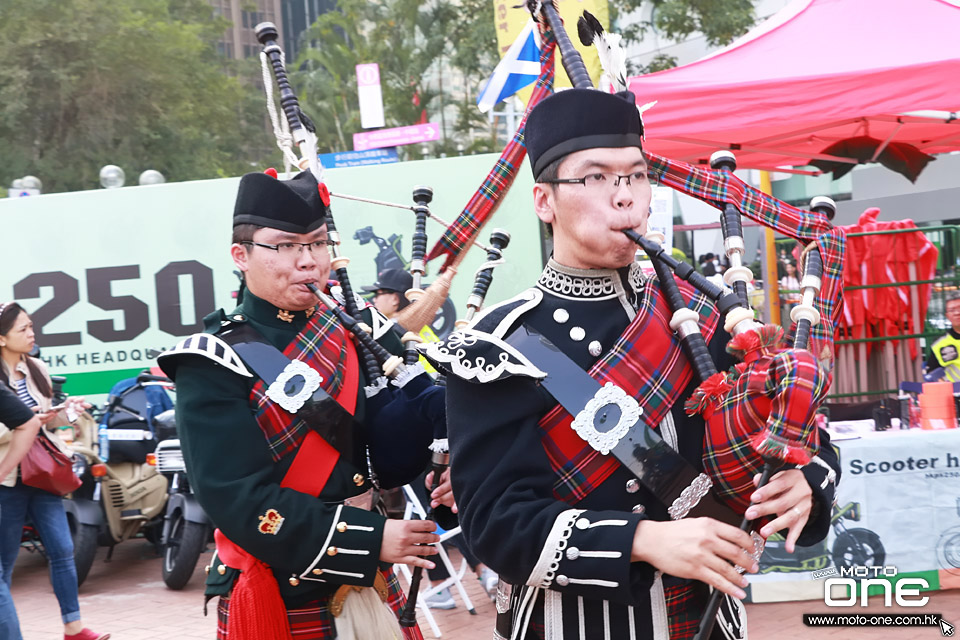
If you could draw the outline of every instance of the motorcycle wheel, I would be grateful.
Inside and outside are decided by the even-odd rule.
[[[850,568],[854,566],[883,566],[885,558],[885,551],[878,535],[871,530],[860,528],[846,530],[837,537],[832,548],[834,563],[837,568]]]
[[[162,576],[167,587],[174,590],[180,590],[188,583],[193,574],[198,560],[206,545],[208,534],[208,525],[187,521],[184,516],[182,511],[178,511],[172,528],[170,537],[163,550]]]
[[[70,527],[74,550],[74,559],[77,576],[78,586],[82,585],[92,566],[98,545],[98,527],[88,524],[78,523],[71,519]]]
[[[955,527],[945,532],[941,537],[937,545],[937,554],[940,565],[946,572],[960,576],[960,527]]]

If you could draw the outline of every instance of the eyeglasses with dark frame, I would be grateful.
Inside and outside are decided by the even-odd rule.
[[[252,241],[243,241],[238,244],[257,246],[275,251],[281,256],[286,257],[292,257],[300,255],[305,247],[312,255],[316,251],[324,250],[329,246],[334,246],[336,242],[328,238],[308,243],[285,242],[274,244],[269,244]]]
[[[611,172],[597,172],[591,173],[581,178],[570,178],[540,179],[539,183],[556,184],[582,184],[588,191],[599,192],[612,191],[619,188],[621,180],[626,179],[626,184],[633,192],[647,186],[653,187],[658,185],[658,178],[656,174],[650,176],[645,169],[625,175],[621,175]]]

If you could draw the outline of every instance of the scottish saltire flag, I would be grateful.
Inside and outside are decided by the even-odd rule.
[[[527,117],[532,109],[544,98],[553,93],[554,77],[554,57],[556,42],[554,34],[544,22],[539,25],[538,34],[543,44],[539,61],[540,71],[527,105],[526,111],[512,140],[508,143],[491,171],[459,215],[439,239],[426,258],[428,262],[441,255],[447,256],[443,268],[458,265],[466,255],[464,248],[474,240],[486,222],[496,211],[505,195],[510,188],[526,155],[526,149],[523,136]]]
[[[538,34],[534,21],[530,19],[495,69],[478,96],[477,104],[480,111],[485,113],[498,103],[536,81],[540,73],[540,44]]]

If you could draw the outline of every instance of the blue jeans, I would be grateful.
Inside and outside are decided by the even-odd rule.
[[[1,565],[0,567],[0,638],[12,640],[22,640],[22,636],[20,631],[19,622],[12,597],[7,582],[4,578],[4,573]],[[0,517],[0,526],[2,526],[2,517]],[[2,516],[2,509],[0,509],[0,516]]]
[[[51,582],[60,606],[61,617],[64,624],[81,619],[78,598],[78,583],[73,554],[74,549],[61,497],[35,488],[18,483],[15,487],[0,486],[0,508],[4,517],[0,521],[0,561],[6,586],[10,587],[14,564],[21,545],[22,528],[28,515],[43,543],[49,565]]]

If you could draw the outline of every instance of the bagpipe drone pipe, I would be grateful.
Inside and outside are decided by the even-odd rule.
[[[318,299],[335,313],[342,324],[353,334],[366,379],[364,433],[374,482],[381,488],[394,488],[409,483],[426,468],[430,457],[430,446],[439,430],[445,430],[444,393],[419,364],[403,365],[404,358],[390,353],[372,337],[370,327],[364,323],[360,305],[364,303],[355,295],[347,270],[348,259],[340,250],[341,239],[330,204],[330,192],[323,181],[323,170],[318,157],[313,124],[300,108],[299,101],[287,77],[283,52],[277,41],[278,35],[275,24],[266,22],[256,25],[255,32],[263,47],[261,58],[264,67],[265,85],[269,85],[267,64],[276,82],[284,120],[279,121],[270,96],[268,106],[278,143],[287,163],[312,172],[317,179],[325,210],[328,234],[331,241],[331,266],[342,295],[341,303],[315,285],[310,288]],[[298,159],[292,151],[290,142],[297,143],[302,158]]]
[[[475,314],[482,306],[492,280],[494,268],[503,263],[502,252],[509,242],[511,236],[505,230],[496,229],[491,233],[490,244],[487,248],[487,259],[477,270],[472,291],[467,303],[468,312],[465,319],[457,321],[457,330],[467,325]],[[432,454],[431,458],[432,484],[430,488],[430,494],[439,486],[442,474],[449,465],[449,446],[444,432],[444,437],[436,439],[430,447]],[[400,617],[400,626],[411,627],[416,623],[416,609],[423,569],[417,565],[412,572],[410,587],[405,607]],[[435,511],[428,507],[426,517],[431,520],[435,519]],[[442,382],[443,374],[438,377]],[[424,238],[423,247],[426,243]]]
[[[841,275],[844,238],[841,231],[832,229],[823,211],[803,212],[753,190],[731,174],[736,161],[728,151],[714,155],[712,172],[644,152],[651,172],[657,173],[659,183],[706,201],[720,209],[725,250],[731,265],[724,277],[732,292],[713,285],[689,266],[674,260],[660,245],[663,236],[643,237],[632,229],[623,231],[650,256],[661,288],[673,314],[670,322],[701,384],[685,406],[688,413],[701,413],[706,422],[703,463],[714,493],[741,516],[750,504],[754,475],[761,472],[760,487],[780,468],[794,468],[809,464],[819,451],[819,431],[816,425],[816,411],[825,398],[830,378],[818,356],[831,356],[833,334],[842,298]],[[747,304],[746,285],[752,274],[743,263],[741,212],[790,236],[809,243],[803,255],[802,301],[790,315],[797,325],[792,347],[784,343],[781,327],[758,324]],[[733,337],[726,349],[742,361],[730,372],[717,372],[697,323],[698,314],[689,309],[671,270],[713,301],[725,319],[724,328]],[[534,17],[545,21],[554,32],[566,72],[575,88],[593,88],[583,61],[567,36],[554,5],[549,1],[527,3]],[[709,638],[714,624],[722,593],[714,590],[695,639]],[[583,17],[579,30],[583,44],[597,44],[601,34]],[[761,525],[743,518],[740,529],[750,532]],[[626,74],[605,68],[605,78],[624,78]],[[811,344],[811,334],[816,334],[818,344]],[[605,57],[599,45],[601,64]]]

